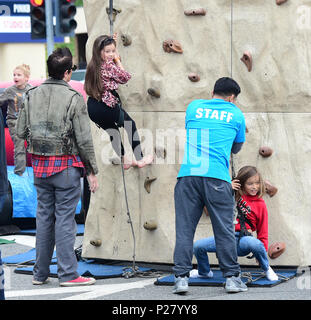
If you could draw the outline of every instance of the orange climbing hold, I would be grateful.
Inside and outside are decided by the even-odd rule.
[[[163,50],[168,53],[174,52],[177,53],[183,53],[183,51],[181,45],[178,41],[170,39],[163,41]]]
[[[283,4],[284,3],[288,1],[286,0],[276,0],[276,4],[279,5]]]
[[[246,65],[249,72],[252,70],[252,56],[250,52],[249,51],[245,51],[242,56],[241,61]]]
[[[184,13],[186,16],[198,16],[196,15],[205,16],[206,14],[206,10],[203,8],[196,8],[198,9],[193,9],[185,10]]]
[[[200,81],[200,76],[198,74],[194,73],[190,73],[188,76],[189,80],[193,82],[197,82]]]
[[[267,180],[264,181],[265,186],[265,190],[267,194],[271,197],[272,197],[277,193],[278,189],[274,186]]]
[[[270,147],[264,146],[259,149],[259,154],[264,157],[268,157],[272,155],[273,151]]]

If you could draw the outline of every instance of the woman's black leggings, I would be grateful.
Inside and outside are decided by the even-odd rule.
[[[103,129],[109,134],[113,149],[114,149],[118,156],[124,156],[124,147],[122,143],[117,124],[119,118],[120,112],[120,108],[116,107],[112,108],[108,106],[103,102],[95,99],[91,97],[89,97],[87,102],[88,112],[90,119],[99,126]],[[127,132],[129,142],[131,146],[136,159],[136,160],[140,160],[143,158],[143,154],[141,150],[140,139],[138,135],[136,126],[135,122],[128,114],[123,108],[122,110],[124,113],[124,122],[122,126]]]

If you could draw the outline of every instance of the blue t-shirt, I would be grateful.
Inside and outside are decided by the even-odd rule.
[[[199,99],[190,103],[187,109],[185,123],[187,134],[183,161],[177,178],[185,176],[197,176],[217,178],[231,183],[231,179],[229,173],[229,162],[233,143],[243,143],[245,140],[245,119],[243,114],[239,108],[235,105],[222,99],[217,99],[207,100]]]

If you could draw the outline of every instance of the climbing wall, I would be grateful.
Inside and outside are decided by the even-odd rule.
[[[311,188],[311,132],[309,107],[311,90],[310,71],[310,50],[311,8],[309,1],[243,0],[230,1],[226,0],[209,1],[201,0],[152,0],[114,0],[115,14],[114,31],[118,32],[118,48],[124,66],[132,75],[132,79],[119,89],[125,108],[136,121],[146,154],[155,151],[155,164],[141,169],[133,168],[125,172],[128,200],[135,233],[136,261],[172,263],[175,240],[175,217],[173,195],[176,178],[183,157],[185,135],[184,124],[185,111],[190,101],[199,98],[210,99],[213,86],[218,77],[231,76],[240,84],[242,91],[237,103],[245,115],[247,128],[246,141],[243,149],[233,160],[235,171],[245,165],[257,166],[272,190],[265,197],[269,214],[269,243],[281,241],[286,243],[286,251],[278,258],[270,261],[272,265],[311,265],[311,219],[310,215],[311,199],[309,192]],[[92,129],[98,164],[100,188],[91,199],[83,246],[83,256],[105,259],[133,260],[133,238],[128,220],[120,165],[115,164],[115,158],[107,134],[92,124]],[[106,9],[109,1],[95,0],[84,0],[84,7],[89,37],[87,45],[87,58],[90,59],[93,42],[97,36],[109,33],[109,21]],[[209,217],[203,213],[194,239],[213,235]],[[254,259],[239,258],[240,264],[255,264]],[[123,138],[128,151],[127,135]],[[213,254],[210,262],[218,263]],[[267,157],[267,149],[271,149],[272,154]]]

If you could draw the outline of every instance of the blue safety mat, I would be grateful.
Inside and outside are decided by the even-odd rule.
[[[27,229],[23,230],[18,231],[20,232],[14,233],[17,234],[34,235],[36,235],[36,229]],[[82,235],[84,234],[84,230],[85,228],[84,224],[77,224],[77,231],[76,235]]]
[[[13,218],[36,218],[37,199],[37,195],[35,187],[33,183],[34,179],[33,168],[31,167],[27,167],[23,175],[21,176],[14,174],[14,166],[7,166],[8,179],[10,182],[12,188],[13,210]],[[81,199],[77,205],[76,212],[77,214],[81,212]]]
[[[270,281],[266,278],[262,272],[262,271],[250,269],[243,270],[242,268],[242,281],[250,287],[271,287],[279,284],[292,278],[296,276],[298,270],[294,269],[287,270],[283,269],[273,269],[277,274],[279,278],[277,281]],[[213,270],[213,278],[189,278],[189,286],[224,286],[226,279],[222,276],[222,272],[219,270]],[[174,275],[170,275],[157,279],[154,284],[157,285],[174,285]]]
[[[93,259],[88,261],[78,261],[78,267],[77,272],[82,276],[90,276],[96,279],[110,278],[117,277],[121,277],[123,274],[129,267],[113,265],[110,265],[95,263]],[[33,274],[33,267],[23,267],[21,268],[17,268],[13,271],[16,273],[27,274]],[[50,265],[50,272],[49,277],[57,277],[57,265]],[[152,271],[148,268],[143,268],[139,267],[139,271],[143,272],[146,271]]]
[[[32,249],[24,253],[13,255],[14,256],[3,257],[2,260],[4,264],[34,264],[35,262],[36,256],[36,252],[35,248]],[[56,252],[54,252],[53,255],[51,263],[56,263]]]

